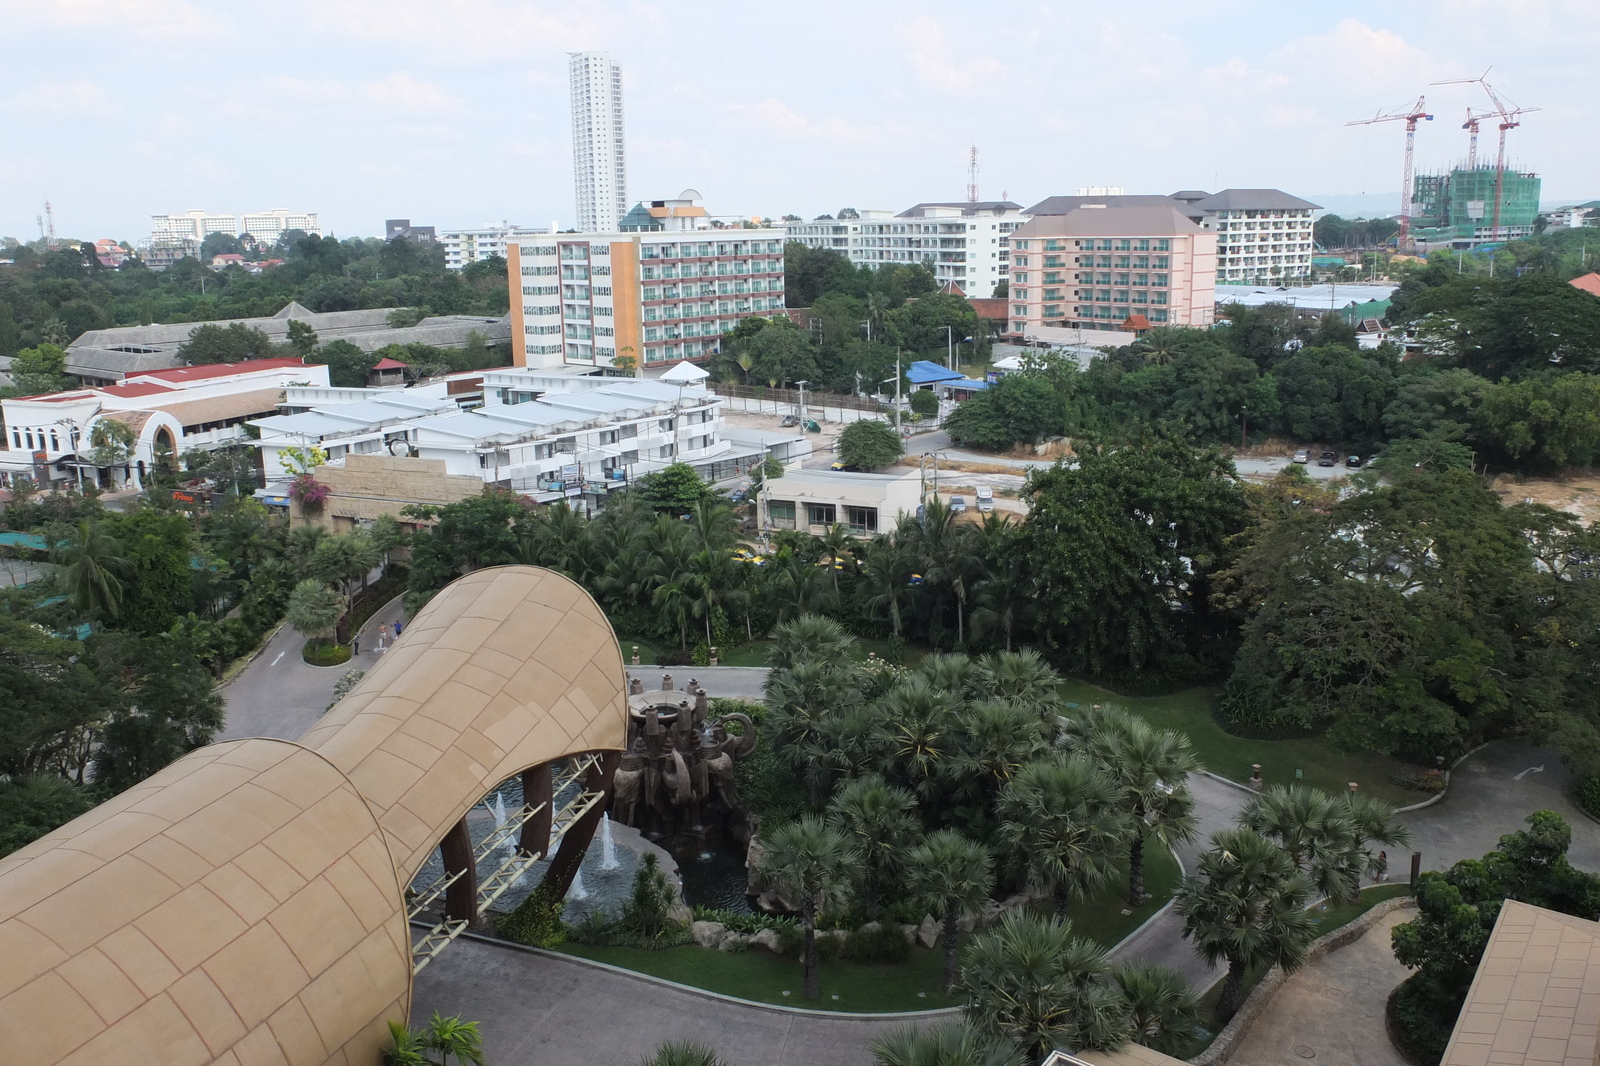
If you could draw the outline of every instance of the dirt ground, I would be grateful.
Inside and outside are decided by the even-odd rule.
[[[1575,515],[1586,525],[1600,521],[1600,474],[1588,473],[1551,479],[1522,478],[1506,475],[1491,480],[1491,487],[1507,505],[1529,501],[1549,506]]]

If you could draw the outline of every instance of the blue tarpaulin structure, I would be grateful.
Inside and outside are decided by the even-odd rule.
[[[963,374],[928,360],[919,360],[912,363],[904,373],[911,386],[918,387],[962,380]]]

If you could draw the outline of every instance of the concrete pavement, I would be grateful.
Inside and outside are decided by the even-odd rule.
[[[683,689],[689,680],[696,679],[711,697],[756,700],[764,699],[764,684],[770,669],[763,667],[700,667],[696,666],[674,667],[644,666],[638,667],[629,666],[627,672],[629,677],[641,680],[648,691],[659,688],[663,674],[672,674],[676,688]]]
[[[807,1014],[716,997],[595,966],[553,953],[531,952],[462,937],[415,977],[411,1024],[424,1024],[434,1010],[480,1022],[486,1061],[499,1066],[586,1066],[597,1063],[628,1065],[652,1055],[664,1040],[691,1040],[711,1045],[732,1066],[863,1066],[870,1061],[869,1043],[890,1030],[908,1023],[906,1019]]]

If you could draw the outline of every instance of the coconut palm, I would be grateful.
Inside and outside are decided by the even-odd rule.
[[[917,566],[913,553],[901,543],[888,537],[879,537],[865,549],[865,567],[862,576],[860,605],[870,618],[888,617],[893,635],[899,637],[902,631],[905,607],[911,600],[912,582]]]
[[[947,588],[956,601],[957,643],[965,643],[965,614],[971,579],[975,576],[978,557],[973,545],[972,528],[957,521],[955,512],[935,495],[923,507],[921,524],[917,526],[916,547],[924,562],[924,575],[927,582],[936,588]]]
[[[1293,971],[1305,960],[1306,950],[1316,933],[1313,919],[1305,909],[1312,887],[1286,848],[1251,829],[1242,826],[1213,834],[1212,847],[1200,856],[1197,875],[1185,879],[1175,896],[1176,911],[1186,919],[1184,934],[1210,964],[1226,961],[1228,968],[1218,1008],[1219,1020],[1227,1020],[1237,1009],[1245,972],[1276,964]]]
[[[1132,833],[1120,804],[1121,795],[1112,779],[1086,754],[1074,753],[1064,758],[1038,761],[1025,765],[1000,792],[996,809],[1001,822],[999,837],[1009,853],[1012,867],[1021,872],[1033,890],[1053,897],[1057,914],[1064,914],[1069,900],[1082,899],[1107,884],[1116,873],[1117,859]]]
[[[989,900],[994,886],[993,860],[985,847],[955,831],[946,829],[933,832],[906,856],[907,881],[914,894],[942,918],[945,956],[941,990],[948,993],[954,985],[957,973],[958,945],[961,917],[976,915]]]
[[[661,1045],[654,1054],[640,1060],[638,1066],[730,1066],[711,1046],[689,1041],[669,1041]]]
[[[329,534],[327,528],[317,525],[301,525],[290,530],[285,545],[285,554],[299,575],[305,576],[310,558],[318,545]]]
[[[803,994],[808,1000],[820,997],[815,939],[817,915],[827,908],[841,905],[847,897],[850,883],[859,858],[845,835],[815,815],[807,815],[774,830],[762,840],[765,851],[758,867],[761,874],[781,895],[799,908],[804,940],[803,957]]]
[[[834,523],[818,541],[822,551],[821,562],[825,565],[830,578],[834,598],[837,603],[839,597],[838,576],[841,565],[847,561],[851,571],[855,572],[857,560],[854,553],[860,548],[846,526],[839,523]]]
[[[1131,1036],[1136,1043],[1168,1055],[1181,1056],[1187,1051],[1199,1019],[1200,1009],[1198,1000],[1188,981],[1181,973],[1167,966],[1145,962],[1130,962],[1117,965],[1111,972],[1128,1005]]]
[[[1409,829],[1395,821],[1393,808],[1369,797],[1333,797],[1315,788],[1295,785],[1275,786],[1253,801],[1240,817],[1240,823],[1269,838],[1282,848],[1320,893],[1335,901],[1351,901],[1359,894],[1361,879],[1373,861],[1366,845],[1369,840],[1396,847],[1410,842]]]
[[[696,600],[691,574],[682,573],[669,576],[657,586],[652,595],[652,602],[661,612],[662,619],[676,628],[680,639],[680,648],[687,649],[688,620],[694,612]]]
[[[832,587],[819,568],[796,552],[785,549],[777,552],[766,567],[773,602],[780,620],[789,620],[805,614],[831,609],[836,602]]]
[[[1122,810],[1128,815],[1130,824],[1128,902],[1132,908],[1144,903],[1144,847],[1151,839],[1164,847],[1194,838],[1197,830],[1194,815],[1194,800],[1187,783],[1188,775],[1201,767],[1185,735],[1169,730],[1157,730],[1142,718],[1120,710],[1101,717],[1089,736],[1087,746],[1113,780],[1120,793]]]
[[[871,1044],[874,1066],[1028,1066],[1028,1059],[1009,1041],[978,1029],[968,1023],[952,1022],[933,1028],[921,1028],[909,1025],[892,1030]]]
[[[840,785],[829,803],[827,812],[828,822],[848,838],[860,858],[857,881],[868,921],[877,921],[880,894],[897,881],[896,870],[921,829],[915,814],[916,798],[910,791],[889,785],[878,774],[868,774]]]
[[[458,1064],[470,1063],[474,1066],[485,1066],[478,1022],[463,1022],[459,1016],[445,1017],[438,1011],[434,1011],[431,1020],[422,1034],[423,1047],[440,1053],[440,1066],[448,1066],[453,1057]]]
[[[1177,333],[1169,327],[1159,327],[1149,331],[1137,342],[1139,350],[1147,362],[1153,365],[1164,366],[1169,365],[1176,359],[1180,352]]]
[[[1079,1050],[1114,1050],[1127,1042],[1127,1007],[1119,992],[1102,978],[1108,968],[1102,948],[1073,934],[1071,923],[1056,917],[1039,917],[1012,911],[993,928],[973,936],[963,957],[960,985],[968,1000],[964,1011],[970,1023],[1013,1041],[1033,1061],[1040,1061],[1054,1046],[1063,1045]]]
[[[113,619],[120,613],[125,581],[133,577],[133,565],[121,554],[122,546],[116,538],[100,529],[97,524],[86,521],[80,523],[63,538],[54,540],[50,556],[58,566],[57,578],[61,588],[75,607],[87,614]]]

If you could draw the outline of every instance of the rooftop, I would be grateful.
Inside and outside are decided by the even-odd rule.
[[[1109,207],[1182,207],[1181,203],[1169,196],[1136,194],[1132,195],[1098,196],[1078,195],[1049,197],[1023,212],[1033,217],[1065,214],[1085,204],[1103,204]]]
[[[1050,214],[1033,218],[1015,231],[1015,237],[1044,236],[1145,236],[1149,235],[1184,236],[1205,232],[1181,212],[1174,202],[1164,197],[1158,198],[1163,203],[1147,205],[1126,205],[1113,201],[1133,199],[1110,197],[1087,201],[1063,214]]]
[[[1572,280],[1569,284],[1592,295],[1600,296],[1600,273],[1591,272]]]
[[[997,215],[1021,210],[1020,205],[1009,201],[962,201],[958,202],[928,202],[920,203],[894,216],[898,218],[917,218],[924,217],[927,208],[960,209],[963,216],[974,216],[982,214],[992,214]]]
[[[1275,189],[1226,189],[1191,203],[1192,209],[1199,211],[1242,210],[1316,210],[1321,206]]]
[[[227,363],[209,364],[144,371],[129,376],[139,383],[153,378],[160,382],[171,382],[177,384],[207,380],[231,375],[301,367],[305,365],[303,359],[296,358],[273,358],[254,360],[241,363]]]

